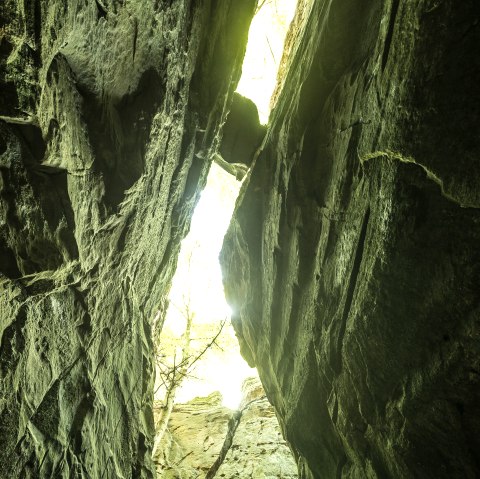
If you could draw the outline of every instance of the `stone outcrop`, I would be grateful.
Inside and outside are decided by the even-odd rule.
[[[480,56],[480,4],[475,0],[384,0],[302,0],[282,65],[283,77],[263,145],[251,159],[251,166],[222,252],[227,295],[235,310],[234,321],[244,356],[257,367],[303,478],[475,478],[480,476],[480,162]],[[247,27],[254,9],[254,0],[143,2],[139,0],[36,0],[19,2],[4,0],[0,10],[0,478],[107,478],[152,477],[155,468],[149,454],[153,435],[151,318],[161,305],[175,266],[176,256],[212,158],[216,158],[245,47]],[[232,464],[224,476],[245,473]]]
[[[260,145],[264,137],[266,128],[260,124],[257,108],[253,101],[235,92],[229,113],[223,131],[222,142],[220,146],[220,153],[228,163],[238,163],[250,166],[256,151]]]
[[[164,296],[175,267],[179,244],[189,227],[192,211],[221,138],[221,130],[239,76],[255,0],[145,2],[116,0],[31,1],[19,2],[8,0],[0,3],[0,470],[0,478],[113,478],[152,477],[154,468],[150,456],[153,430],[151,321]]]
[[[196,398],[188,403],[176,405],[170,419],[168,432],[158,459],[160,477],[186,479],[212,477],[220,478],[259,479],[293,479],[298,477],[296,464],[289,448],[283,439],[273,408],[268,401],[258,379],[252,378],[244,382],[244,396],[238,411],[233,411],[221,405],[221,395],[214,393],[205,398]]]
[[[257,368],[268,396],[274,405],[288,441],[295,451],[301,478],[474,478],[480,476],[480,193],[480,74],[478,48],[480,41],[480,3],[473,1],[315,1],[302,3],[304,20],[296,22],[295,43],[285,66],[284,88],[278,94],[264,143],[242,190],[222,253],[227,298],[234,309],[234,323],[245,358]]]
[[[214,160],[219,166],[238,180],[242,180],[245,176],[261,143],[265,135],[266,127],[260,124],[258,112],[257,108],[253,101],[240,95],[239,93],[235,92],[229,113],[225,124],[222,131],[222,140],[219,150],[219,154],[215,155]]]

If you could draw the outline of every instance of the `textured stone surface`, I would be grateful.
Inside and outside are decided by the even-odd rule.
[[[258,379],[249,379],[244,384],[244,398],[240,406],[242,413],[231,447],[215,477],[222,478],[255,479],[294,479],[298,477],[297,468],[294,458],[289,447],[283,438],[275,412],[265,395],[265,392]]]
[[[185,404],[177,404],[172,412],[167,430],[161,445],[158,457],[156,457],[158,476],[167,479],[187,479],[200,476],[204,478],[206,473],[220,452],[228,426],[228,421],[231,415],[231,411],[221,405],[221,396],[218,392],[205,397],[196,398]]]
[[[260,145],[265,134],[265,127],[260,125],[258,112],[255,104],[249,99],[235,93],[223,132],[222,142],[220,148],[220,153],[228,163],[242,163],[250,166],[256,151]]]
[[[238,78],[254,1],[184,1],[154,2],[109,0],[37,1],[16,2],[9,0],[0,2],[0,477],[5,479],[66,477],[113,478],[152,477],[153,467],[149,451],[153,434],[152,397],[152,351],[150,321],[160,305],[174,269],[179,245],[188,227],[192,211],[220,138],[220,130]]]
[[[222,259],[228,299],[235,311],[234,323],[244,356],[257,367],[268,396],[280,417],[286,437],[296,453],[302,478],[474,478],[480,475],[480,203],[480,59],[478,55],[480,4],[474,1],[326,1],[313,1],[308,19],[300,23],[296,44],[285,68],[287,76],[273,112],[266,139],[243,191],[223,247]]]
[[[233,436],[230,448],[213,478],[292,479],[298,477],[296,464],[290,450],[282,437],[279,425],[272,406],[270,405],[258,380],[251,378],[244,383],[244,397],[240,406],[241,415],[221,405],[221,397],[217,392],[205,398],[197,398],[186,404],[178,404],[173,411],[169,424],[169,430],[164,442],[159,461],[159,476],[163,478],[190,479],[195,477],[203,478],[219,456],[227,434],[229,422],[236,413],[239,418],[239,422]]]

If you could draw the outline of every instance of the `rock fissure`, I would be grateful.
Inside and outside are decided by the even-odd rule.
[[[480,244],[479,87],[480,5],[474,0],[401,2],[300,0],[289,35],[268,128],[260,128],[250,102],[233,93],[240,75],[249,24],[256,7],[255,0],[141,2],[136,0],[40,1],[22,3],[7,1],[0,3],[0,385],[0,478],[153,478],[156,467],[150,456],[154,438],[152,320],[164,304],[181,245],[212,161],[245,180],[222,252],[225,286],[243,356],[257,366],[264,388],[274,407],[285,442],[264,437],[272,410],[260,400],[232,418],[230,431],[225,431],[229,414],[212,398],[173,408],[165,470],[214,477],[264,477],[257,464],[241,462],[252,444],[239,441],[254,436],[259,455],[274,457],[277,477],[297,477],[291,462],[283,463],[282,449],[292,446],[301,479],[334,478],[474,479],[480,475],[480,387],[479,324]],[[192,424],[192,417],[213,429],[199,440],[204,456],[188,451],[179,438]],[[249,431],[251,408],[258,407],[265,422]],[[215,447],[214,426],[218,428],[225,447]]]

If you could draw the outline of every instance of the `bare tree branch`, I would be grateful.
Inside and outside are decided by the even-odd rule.
[[[265,5],[271,3],[271,0],[260,0],[262,1],[258,4],[256,9],[254,15],[258,14],[258,13],[262,8]]]
[[[183,342],[180,361],[177,361],[176,351],[173,356],[173,365],[169,366],[162,360],[157,363],[161,383],[156,392],[163,386],[166,389],[165,396],[162,402],[162,412],[156,428],[157,430],[152,453],[152,457],[156,455],[166,431],[171,414],[174,406],[176,393],[181,384],[186,377],[191,377],[192,371],[196,364],[205,354],[210,349],[214,346],[224,327],[226,319],[221,322],[218,330],[214,337],[208,342],[200,352],[195,355],[190,354],[191,344],[191,333],[195,314],[187,303],[184,310],[187,322],[185,331],[180,340]],[[156,358],[164,358],[165,354],[157,353]]]

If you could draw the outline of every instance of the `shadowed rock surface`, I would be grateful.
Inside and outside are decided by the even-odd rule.
[[[220,152],[224,159],[230,163],[241,163],[250,166],[255,153],[264,137],[265,133],[265,126],[260,125],[258,113],[256,105],[249,99],[235,93],[223,132],[222,142],[220,148]]]
[[[179,244],[188,229],[192,211],[221,138],[220,133],[239,75],[255,1],[186,1],[153,2],[108,0],[7,2],[0,3],[0,478],[112,478],[153,477],[154,469],[150,456],[153,432],[151,319],[161,304],[175,267]]]
[[[245,358],[258,369],[265,391],[276,409],[288,442],[295,449],[301,478],[475,478],[480,476],[480,130],[480,56],[480,3],[473,1],[323,1],[303,2],[303,21],[297,21],[296,39],[287,64],[282,63],[286,76],[261,150],[246,181],[221,253],[227,297],[235,312],[233,320]]]

